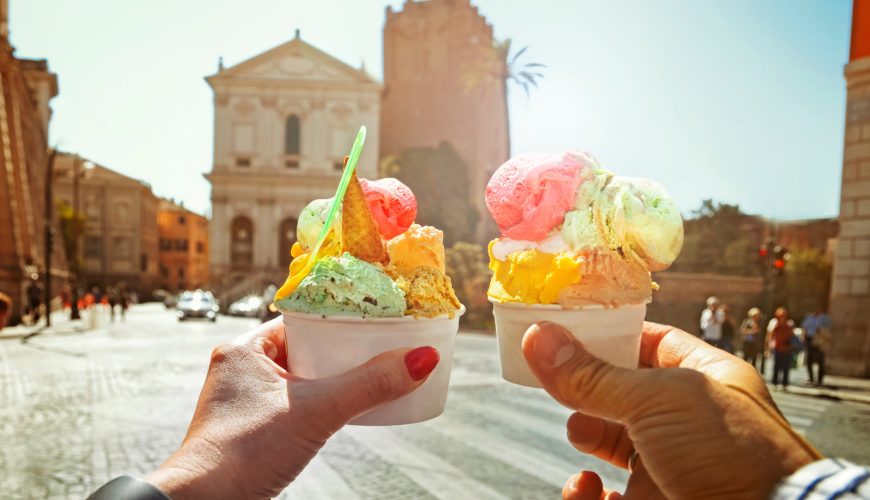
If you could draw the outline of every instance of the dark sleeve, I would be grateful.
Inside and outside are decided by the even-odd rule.
[[[104,485],[88,497],[88,500],[172,500],[167,495],[151,484],[131,476],[125,475],[114,479]]]

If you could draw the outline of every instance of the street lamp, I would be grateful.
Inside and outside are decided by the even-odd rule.
[[[76,155],[73,159],[73,167],[71,171],[73,182],[73,211],[74,217],[78,218],[80,213],[79,194],[79,180],[87,177],[94,167],[94,163],[88,160],[83,160],[80,156]],[[71,313],[70,320],[80,319],[80,316],[78,307],[79,255],[75,255],[73,259],[76,259],[75,268],[73,275],[73,284],[71,292]],[[78,233],[74,237],[79,238]],[[78,245],[75,246],[79,250]]]
[[[44,260],[45,270],[43,278],[44,280],[44,299],[46,311],[46,327],[51,327],[51,265],[53,249],[53,231],[52,227],[53,211],[53,175],[54,163],[57,151],[51,148],[47,161],[46,168],[45,182],[44,227]]]

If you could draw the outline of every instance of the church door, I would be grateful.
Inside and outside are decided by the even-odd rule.
[[[253,266],[253,223],[248,217],[242,216],[236,216],[231,223],[231,269],[239,271],[249,271]]]

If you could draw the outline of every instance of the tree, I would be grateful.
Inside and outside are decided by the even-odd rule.
[[[446,263],[447,273],[450,277],[455,291],[459,299],[466,307],[466,312],[462,319],[463,325],[487,328],[492,325],[491,307],[486,297],[486,293],[491,275],[486,262],[488,257],[482,247],[473,243],[459,242],[446,249]]]
[[[64,202],[60,202],[57,206],[57,211],[59,222],[62,242],[70,273],[74,276],[78,276],[81,264],[79,248],[80,239],[84,235],[86,227],[86,215],[77,212],[68,204]]]
[[[774,300],[776,305],[783,305],[788,309],[790,316],[798,320],[820,308],[825,308],[827,304],[831,281],[832,265],[830,258],[814,249],[791,249],[785,270],[776,289]]]
[[[703,201],[700,207],[692,212],[692,217],[685,221],[685,235],[683,249],[673,267],[675,271],[689,272],[731,274],[753,276],[758,274],[756,253],[759,243],[761,219],[744,213],[738,205],[714,202],[708,199]]]
[[[509,38],[502,41],[497,40],[490,46],[481,46],[469,62],[465,63],[461,69],[462,84],[466,91],[489,88],[494,83],[501,85],[506,113],[505,131],[506,149],[509,157],[511,152],[510,135],[510,115],[508,103],[509,83],[514,83],[524,90],[528,98],[531,87],[537,87],[538,81],[544,77],[540,70],[547,66],[536,62],[526,62],[521,58],[529,46],[525,46],[511,55],[512,40]]]
[[[480,216],[470,202],[468,167],[450,143],[442,142],[437,148],[411,148],[403,150],[399,155],[385,158],[382,164],[382,172],[387,176],[396,177],[410,187],[415,194],[418,204],[417,221],[421,224],[430,225],[443,229],[445,236],[445,241],[448,245],[458,241],[468,241],[472,240]]]

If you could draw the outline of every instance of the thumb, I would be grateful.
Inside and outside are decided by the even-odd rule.
[[[646,378],[640,371],[617,367],[606,362],[589,353],[570,331],[555,323],[541,322],[531,325],[524,335],[522,345],[524,356],[535,375],[550,395],[567,407],[591,415],[627,423],[633,414],[639,400],[632,396],[639,393],[646,384]]]
[[[330,424],[336,430],[354,418],[378,406],[404,396],[423,384],[440,360],[440,353],[433,347],[426,346],[412,349],[398,349],[381,354],[371,359],[366,363],[341,374],[326,378],[306,381],[314,386],[315,393],[330,401]]]

